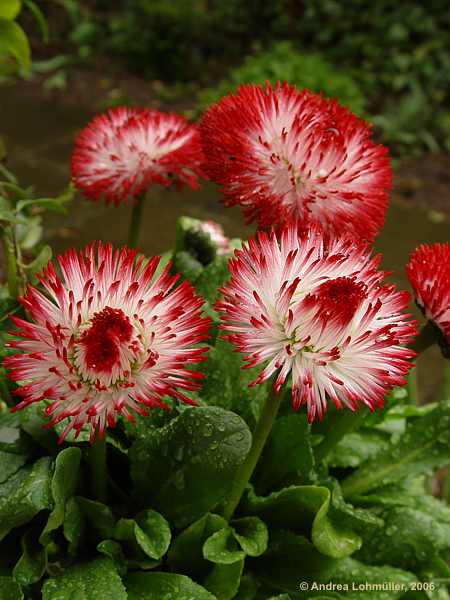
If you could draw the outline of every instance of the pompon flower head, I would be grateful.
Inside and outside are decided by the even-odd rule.
[[[450,357],[450,245],[446,243],[437,243],[430,245],[420,245],[411,256],[407,268],[407,274],[413,288],[417,303],[427,319],[434,323],[441,333],[440,340],[443,352],[446,357]]]
[[[345,407],[355,410],[362,403],[372,410],[382,405],[385,394],[394,386],[403,384],[411,365],[408,360],[416,354],[401,345],[409,342],[416,331],[415,325],[403,311],[409,300],[408,292],[397,291],[394,285],[383,283],[384,273],[377,268],[381,257],[372,257],[367,245],[349,236],[340,238],[325,236],[317,225],[309,231],[290,226],[282,231],[278,239],[274,233],[259,232],[230,262],[231,279],[222,290],[223,297],[217,304],[228,339],[244,354],[249,368],[264,363],[264,368],[252,385],[261,383],[277,372],[274,387],[277,393],[291,373],[294,410],[306,404],[309,420],[323,416],[330,398],[338,408]]]
[[[201,123],[202,141],[206,158],[205,169],[210,178],[221,184],[227,205],[241,205],[249,223],[255,219],[261,228],[279,227],[295,220],[317,222],[337,232],[349,230],[366,239],[372,239],[383,225],[392,175],[387,149],[372,142],[370,126],[333,100],[314,94],[307,90],[301,91],[286,84],[274,86],[242,85],[235,95],[231,94],[223,98],[206,112]]]
[[[186,184],[192,188],[198,188],[198,177],[201,173],[201,166],[203,159],[198,126],[190,124],[182,117],[173,113],[164,113],[150,109],[118,107],[110,110],[105,114],[96,116],[78,136],[72,158],[72,177],[75,185],[91,200],[98,200],[103,197],[107,203],[118,204],[136,197],[143,193],[153,184],[168,186],[175,182],[180,186]]]
[[[114,427],[117,414],[133,420],[133,413],[147,414],[146,408],[164,407],[162,396],[169,396],[191,404],[196,404],[183,392],[198,389],[201,375],[186,366],[202,361],[206,347],[197,345],[207,337],[209,320],[200,316],[203,301],[194,295],[192,288],[186,281],[175,287],[178,277],[170,274],[167,266],[156,278],[159,257],[154,257],[144,264],[144,258],[128,248],[113,250],[112,245],[92,244],[81,253],[71,250],[58,258],[61,278],[52,263],[48,264],[40,279],[47,296],[30,285],[21,301],[31,317],[31,322],[13,317],[18,330],[12,333],[20,339],[9,344],[21,352],[8,357],[4,362],[13,380],[23,383],[15,392],[24,399],[16,408],[20,409],[44,399],[51,400],[45,412],[51,418],[50,427],[68,417],[62,440],[72,428],[77,434],[86,423],[90,423],[92,440],[97,428],[102,436],[106,426]]]

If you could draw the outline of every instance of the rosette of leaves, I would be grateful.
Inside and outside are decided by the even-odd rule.
[[[361,415],[359,426],[329,445],[329,432],[338,430],[342,414],[331,409],[323,423],[310,426],[302,412],[293,413],[287,394],[258,466],[236,512],[228,523],[221,512],[236,471],[250,449],[251,435],[267,391],[264,385],[250,391],[248,385],[255,374],[241,369],[241,358],[218,336],[211,343],[208,361],[203,366],[204,386],[197,396],[199,407],[175,407],[170,411],[155,410],[133,424],[121,422],[106,434],[108,454],[108,503],[97,502],[92,493],[87,459],[90,451],[88,433],[82,431],[77,441],[70,435],[61,447],[57,445],[58,431],[42,429],[44,406],[32,406],[12,416],[2,395],[0,422],[0,598],[59,600],[78,598],[149,600],[265,600],[342,599],[361,600],[359,585],[369,581],[374,587],[363,595],[371,600],[412,599],[445,600],[448,596],[450,541],[450,506],[430,493],[433,473],[449,465],[450,403],[446,400],[423,407],[413,406],[402,389],[386,400],[386,408],[373,415]],[[227,257],[217,256],[191,277],[193,285],[212,302],[226,275]],[[334,583],[334,590],[321,592],[319,586]],[[395,589],[383,590],[384,582],[398,583]],[[300,582],[307,582],[309,591],[300,589]],[[187,251],[183,244],[174,254]]]

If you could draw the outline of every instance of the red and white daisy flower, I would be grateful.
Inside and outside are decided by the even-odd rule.
[[[446,243],[437,243],[430,245],[420,245],[411,256],[407,268],[407,274],[414,291],[417,303],[422,310],[426,318],[433,322],[439,329],[443,337],[442,342],[443,349],[450,357],[450,245]]]
[[[77,137],[71,165],[74,184],[91,200],[97,200],[102,197],[109,203],[118,204],[138,196],[147,190],[152,184],[171,185],[174,181],[180,186],[186,184],[194,189],[198,188],[198,177],[201,173],[201,165],[204,160],[197,126],[190,124],[182,117],[173,113],[164,113],[150,109],[118,107],[110,110],[105,114],[96,116]]]
[[[337,232],[350,230],[364,239],[372,239],[382,227],[388,200],[387,191],[391,188],[392,174],[387,148],[373,143],[369,125],[336,102],[306,90],[300,91],[286,83],[281,86],[242,85],[235,95],[230,94],[206,111],[201,124],[202,141],[206,158],[205,170],[212,179],[221,184],[227,206],[241,204],[249,222],[256,220],[261,228],[278,227],[296,220],[318,223]]]
[[[397,291],[394,285],[383,283],[385,274],[378,270],[380,256],[372,257],[367,245],[349,236],[340,238],[324,236],[320,228],[314,227],[308,231],[292,226],[281,231],[279,239],[272,233],[261,232],[238,252],[230,262],[231,279],[222,290],[223,298],[217,304],[228,339],[244,354],[248,368],[263,363],[264,368],[252,385],[262,383],[276,373],[274,388],[277,393],[288,377],[292,375],[293,409],[306,405],[310,422],[316,417],[322,418],[327,406],[327,398],[331,399],[337,408],[347,407],[354,411],[362,403],[372,410],[382,405],[386,393],[395,385],[402,385],[411,366],[409,360],[416,353],[401,345],[408,343],[416,333],[415,325],[403,311],[409,300],[408,292]]]
[[[204,300],[195,296],[191,287],[186,281],[175,288],[178,276],[172,276],[167,267],[155,278],[159,257],[152,258],[145,265],[143,256],[130,249],[113,250],[112,246],[94,243],[82,252],[71,250],[58,258],[60,277],[50,261],[40,278],[47,295],[30,286],[21,301],[31,317],[31,322],[12,317],[18,329],[12,333],[19,338],[9,344],[21,352],[10,356],[4,361],[12,379],[23,384],[14,392],[24,398],[16,410],[45,399],[51,400],[45,412],[51,419],[50,426],[69,418],[62,440],[72,428],[78,434],[85,423],[90,423],[92,440],[97,428],[102,436],[106,426],[114,427],[117,414],[133,420],[133,412],[143,415],[147,414],[145,407],[164,407],[162,396],[169,396],[191,404],[195,403],[183,392],[198,389],[201,375],[186,366],[202,361],[206,346],[196,345],[207,337],[209,320],[200,315]]]

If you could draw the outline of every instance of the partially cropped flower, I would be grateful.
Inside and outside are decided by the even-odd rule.
[[[69,251],[58,258],[61,276],[57,274],[53,263],[49,263],[40,279],[47,296],[30,285],[22,302],[31,317],[31,322],[13,317],[18,330],[13,335],[22,338],[10,344],[21,352],[8,357],[4,362],[12,379],[23,384],[15,392],[24,399],[16,408],[20,409],[45,399],[51,400],[45,412],[53,425],[67,418],[69,422],[62,435],[62,440],[72,428],[77,434],[86,423],[90,423],[92,439],[97,428],[102,436],[106,426],[114,427],[117,414],[133,420],[133,413],[147,414],[146,408],[164,407],[163,396],[169,396],[191,404],[195,403],[183,392],[198,389],[200,374],[186,366],[202,361],[206,346],[197,346],[207,335],[209,320],[200,316],[203,303],[186,281],[176,287],[177,276],[171,276],[167,266],[158,277],[154,276],[160,258],[152,258],[145,264],[142,255],[138,258],[136,252],[127,248],[113,250],[112,246],[99,243],[87,247],[84,252]]]
[[[210,240],[215,246],[217,250],[217,254],[222,255],[226,254],[230,252],[230,240],[226,237],[222,228],[220,224],[212,220],[206,221],[201,221],[199,225],[199,230],[203,233],[209,236]]]
[[[281,86],[242,85],[235,94],[224,97],[207,111],[201,123],[202,141],[206,158],[205,170],[212,179],[221,184],[227,205],[241,205],[249,223],[255,219],[261,228],[278,227],[296,220],[318,223],[337,232],[348,230],[365,239],[372,239],[383,225],[392,175],[387,148],[372,142],[370,126],[333,100],[314,94],[307,90],[301,91],[285,83]]]
[[[407,268],[407,273],[415,294],[416,300],[426,318],[433,322],[439,329],[442,335],[443,349],[450,356],[450,245],[446,243],[437,243],[430,245],[420,245],[411,256]]]
[[[149,109],[118,107],[94,118],[78,136],[72,158],[72,177],[76,186],[91,200],[97,200],[103,197],[107,203],[118,204],[138,196],[144,192],[153,184],[168,186],[175,182],[180,186],[186,184],[194,189],[198,187],[198,177],[201,173],[203,158],[198,128],[177,114],[161,112]]]
[[[292,376],[293,409],[306,405],[309,420],[323,416],[330,398],[337,408],[347,407],[355,411],[362,403],[372,410],[382,405],[385,394],[395,385],[402,385],[411,366],[409,359],[416,354],[401,345],[409,342],[416,333],[415,323],[403,312],[409,301],[409,293],[396,290],[395,285],[383,283],[385,274],[378,269],[380,257],[371,257],[369,246],[350,237],[335,238],[331,236],[324,237],[320,228],[314,227],[309,231],[292,226],[283,230],[279,237],[261,232],[230,260],[231,281],[222,289],[223,299],[217,303],[228,338],[244,356],[249,368],[263,363],[264,367],[252,385],[260,384],[275,374],[274,388],[278,392],[288,376]]]

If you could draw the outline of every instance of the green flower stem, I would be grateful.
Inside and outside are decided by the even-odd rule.
[[[6,271],[6,277],[9,295],[13,298],[17,297],[19,292],[18,273],[16,251],[13,225],[3,225],[3,231],[2,235],[3,241],[3,247]]]
[[[408,395],[408,402],[415,405],[419,404],[419,398],[418,377],[418,373],[417,371],[418,367],[416,362],[413,367],[409,372],[407,376],[407,382],[406,387]]]
[[[257,464],[267,439],[271,431],[284,395],[283,390],[276,394],[271,386],[270,391],[264,405],[263,411],[253,433],[251,448],[245,460],[237,471],[230,494],[222,512],[225,519],[229,521],[238,505],[249,481]]]
[[[442,400],[446,402],[450,403],[450,360],[446,359],[443,365],[443,377],[441,389],[442,393]]]
[[[428,321],[422,328],[419,333],[415,340],[408,346],[418,354],[422,353],[428,348],[437,342],[437,335],[436,326],[432,322]]]
[[[106,438],[96,435],[93,444],[89,451],[89,458],[91,477],[91,487],[94,498],[99,502],[106,503],[107,499],[107,473],[106,450]]]
[[[335,417],[330,423],[330,427],[325,436],[324,440],[319,444],[315,450],[315,458],[317,463],[325,460],[331,451],[344,436],[358,428],[364,418],[368,415],[369,411],[368,407],[362,406],[354,412],[344,409],[335,413]]]
[[[138,243],[144,205],[145,193],[136,198],[133,206],[132,211],[131,219],[128,236],[128,246],[135,249]]]

